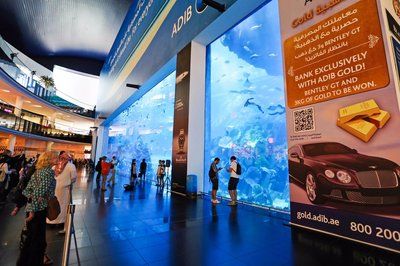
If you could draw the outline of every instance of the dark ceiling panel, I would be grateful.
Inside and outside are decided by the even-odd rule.
[[[46,64],[61,57],[78,59],[83,62],[87,58],[92,64],[96,60],[100,65],[104,61],[119,30],[127,12],[133,0],[0,0],[0,33],[6,40],[24,53],[31,57],[46,59]]]

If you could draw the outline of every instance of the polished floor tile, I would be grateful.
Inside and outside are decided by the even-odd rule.
[[[328,236],[289,227],[287,215],[246,206],[228,207],[226,202],[216,206],[211,204],[209,198],[191,200],[162,191],[148,183],[143,183],[130,192],[124,191],[122,187],[125,181],[117,177],[117,184],[103,193],[99,190],[99,186],[83,173],[75,185],[73,199],[77,209],[74,218],[75,231],[81,265],[95,266],[108,265],[188,265],[192,266],[215,265],[241,266],[246,265],[326,265],[400,265],[398,255],[362,245]],[[22,213],[12,218],[7,215],[12,205],[0,206],[0,265],[14,265],[19,252],[18,248],[19,236],[23,221]],[[57,265],[61,265],[63,238],[56,233],[59,229],[48,228],[48,251]],[[75,246],[72,241],[69,261],[70,265],[78,265]]]

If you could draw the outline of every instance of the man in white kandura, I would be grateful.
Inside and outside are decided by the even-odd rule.
[[[56,220],[50,221],[47,219],[48,224],[64,224],[64,229],[58,232],[61,234],[65,233],[66,226],[67,222],[67,210],[70,203],[70,186],[75,182],[77,177],[77,173],[76,168],[74,164],[70,162],[70,155],[65,152],[61,152],[59,156],[58,162],[55,168],[55,172],[56,186],[55,194],[60,204],[61,211]]]

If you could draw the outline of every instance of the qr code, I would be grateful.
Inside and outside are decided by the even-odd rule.
[[[310,108],[299,110],[297,110],[293,112],[294,116],[294,132],[297,133],[302,132],[311,131],[315,130],[315,123],[314,110],[312,107]]]

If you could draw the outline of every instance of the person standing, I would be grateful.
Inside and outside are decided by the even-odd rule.
[[[59,202],[61,211],[59,215],[55,220],[51,221],[47,219],[47,224],[64,224],[64,229],[58,232],[61,234],[64,234],[66,228],[67,210],[70,203],[70,189],[72,185],[77,179],[77,173],[75,165],[70,162],[70,157],[68,153],[63,153],[59,158],[58,162],[55,168],[55,172],[56,186],[55,194]]]
[[[163,189],[164,185],[165,169],[165,160],[163,160],[161,161],[160,176],[160,185]]]
[[[101,164],[102,183],[102,187],[101,189],[102,191],[106,191],[105,185],[107,180],[107,178],[110,172],[111,166],[112,164],[110,162],[106,162],[107,157],[105,156],[104,155]]]
[[[35,170],[35,165],[34,163],[28,162],[21,171],[20,174],[20,180],[17,186],[15,195],[13,199],[13,203],[15,203],[15,207],[11,213],[11,216],[15,216],[21,208],[27,204],[27,198],[22,194],[28,184],[36,169]]]
[[[159,160],[159,164],[158,164],[156,176],[157,176],[157,182],[156,186],[162,186],[162,184],[163,172],[164,172],[162,160]]]
[[[100,157],[95,167],[95,169],[97,172],[96,181],[100,181],[101,175],[101,163],[103,159],[103,157]]]
[[[43,265],[46,246],[46,218],[48,203],[48,199],[54,197],[56,184],[55,175],[52,168],[57,162],[58,154],[54,151],[46,151],[38,159],[35,172],[22,194],[29,199],[26,208],[26,217],[25,222],[26,232],[24,241],[21,242],[20,254],[17,262],[17,266],[34,265]]]
[[[237,160],[235,156],[231,156],[230,159],[231,164],[228,170],[229,174],[230,172],[230,177],[228,185],[228,188],[229,194],[231,198],[231,202],[228,203],[228,205],[232,206],[237,205],[237,186],[239,181],[240,171],[238,171],[238,165]]]
[[[10,164],[12,152],[9,150],[5,150],[0,156],[0,202],[5,202],[7,198],[7,196],[11,189],[11,187],[10,183],[12,183],[10,180],[12,175],[15,173],[15,170],[10,168]]]
[[[145,159],[144,158],[140,164],[140,176],[141,178],[145,179],[147,168],[147,164]]]
[[[131,177],[130,182],[131,186],[134,186],[136,182],[137,178],[137,172],[136,159],[132,159],[131,168]]]
[[[111,161],[111,165],[110,170],[111,168],[111,175],[112,173],[110,180],[107,182],[112,182],[110,183],[114,186],[115,185],[115,181],[116,167],[118,164],[118,159],[117,161],[116,156],[113,156]]]
[[[218,168],[218,166],[217,166],[220,161],[221,160],[217,157],[216,157],[210,166],[209,173],[210,182],[212,183],[212,198],[211,202],[215,204],[217,204],[221,202],[217,200],[217,197],[216,197],[219,186],[219,182],[218,173],[222,168]]]

